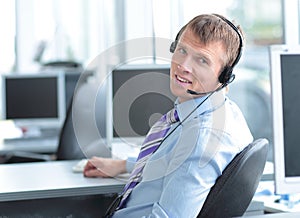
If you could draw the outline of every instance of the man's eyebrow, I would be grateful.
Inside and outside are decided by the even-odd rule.
[[[182,47],[186,48],[187,46],[186,45],[179,41],[178,41],[177,45],[178,47]]]
[[[186,44],[179,41],[177,45],[177,47],[184,48],[182,49],[190,50],[192,51],[194,56],[198,58],[202,58],[210,64],[211,62],[212,64],[212,61],[209,55],[205,54],[205,53],[198,50],[193,49],[192,47]]]
[[[209,56],[204,53],[200,52],[195,52],[195,56],[198,58],[204,58],[206,61],[211,62],[211,60]]]

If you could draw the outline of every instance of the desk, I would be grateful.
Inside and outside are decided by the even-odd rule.
[[[290,213],[279,213],[271,214],[261,215],[251,216],[247,216],[247,218],[299,218],[300,216],[300,212],[294,212]]]
[[[300,208],[300,203],[295,204],[294,207],[290,208],[285,204],[281,202],[280,204],[277,199],[280,199],[280,195],[275,195],[274,192],[275,191],[274,186],[274,181],[261,181],[259,184],[258,188],[255,195],[253,199],[256,201],[264,202],[264,210],[266,213],[285,214],[298,214],[298,216],[294,216],[299,218]],[[292,215],[288,215],[290,216],[286,216],[286,217],[292,217]],[[281,216],[281,217],[285,217],[285,216]],[[279,215],[277,216],[280,217]]]
[[[99,218],[99,211],[88,211],[98,209],[105,204],[105,209],[114,197],[111,193],[118,193],[122,191],[125,183],[123,180],[110,178],[86,178],[80,173],[72,173],[72,167],[79,161],[55,161],[51,162],[26,163],[22,164],[9,164],[0,166],[0,218],[11,215],[16,216],[21,214],[23,209],[27,215],[38,214],[43,217],[45,215],[53,217],[60,215],[74,213],[74,210],[85,211],[85,213],[96,213]],[[86,205],[90,205],[92,201],[95,206],[91,209],[84,209]],[[106,197],[107,201],[103,202]],[[69,209],[65,207],[70,207]]]

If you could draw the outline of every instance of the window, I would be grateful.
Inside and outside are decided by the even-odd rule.
[[[13,70],[15,66],[15,60],[16,62],[15,53],[15,33],[16,35],[15,26],[16,28],[15,21],[15,1],[13,0],[1,0],[0,11],[0,19],[1,35],[0,46],[1,50],[0,55],[0,72],[9,72]]]

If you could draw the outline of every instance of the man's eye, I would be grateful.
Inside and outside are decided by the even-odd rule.
[[[208,58],[202,57],[201,56],[199,57],[196,59],[195,59],[199,64],[203,65],[203,64],[207,65],[209,63],[207,59]]]
[[[199,58],[199,62],[203,64],[206,64],[207,62],[205,58]]]
[[[181,48],[180,49],[179,47],[178,52],[182,54],[186,54],[186,53],[185,49]]]

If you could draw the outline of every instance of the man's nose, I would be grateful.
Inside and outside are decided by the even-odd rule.
[[[192,71],[192,67],[190,58],[186,57],[188,58],[186,58],[183,60],[182,61],[182,62],[178,64],[178,69],[183,72],[186,73],[191,73]]]

